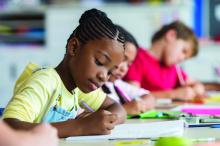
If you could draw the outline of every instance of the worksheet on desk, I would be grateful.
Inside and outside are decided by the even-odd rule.
[[[125,124],[117,125],[112,131],[110,135],[105,135],[85,136],[77,136],[66,138],[66,140],[80,141],[85,140],[112,140],[123,139],[142,138],[155,138],[165,136],[182,136],[184,131],[184,122],[181,120],[175,120],[171,121],[154,122],[148,123],[137,123]]]

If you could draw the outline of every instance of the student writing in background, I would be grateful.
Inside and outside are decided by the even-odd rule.
[[[121,27],[121,26],[117,25],[118,30],[124,34],[125,38],[125,60],[119,65],[118,69],[114,70],[111,75],[109,79],[109,82],[105,83],[102,88],[108,95],[110,97],[117,101],[119,103],[123,104],[123,106],[126,110],[128,114],[132,115],[139,114],[146,111],[151,109],[154,108],[155,104],[155,100],[153,96],[148,93],[150,92],[142,88],[137,87],[126,82],[122,80],[121,80],[127,72],[128,69],[134,60],[137,53],[138,45],[136,40],[135,39],[128,31]]]
[[[31,146],[29,145],[36,146],[58,146],[58,140],[57,133],[56,129],[51,126],[47,124],[43,124],[36,127],[32,130],[28,131],[16,131],[12,129],[2,121],[0,119],[0,130],[1,128],[0,137],[0,146]]]
[[[106,95],[100,88],[108,79],[111,73],[124,59],[124,42],[123,35],[118,31],[116,27],[103,11],[92,9],[83,13],[79,21],[79,24],[68,39],[66,47],[66,53],[63,60],[61,62],[56,68],[40,68],[33,64],[29,64],[17,81],[14,89],[14,93],[13,97],[5,109],[3,116],[4,120],[12,127],[18,129],[30,129],[42,122],[48,122],[58,130],[58,137],[64,137],[80,135],[109,134],[116,124],[122,123],[125,119],[126,113],[122,106],[106,96]],[[95,112],[88,116],[80,119],[75,119],[79,108],[79,101],[84,100]]]
[[[187,76],[185,72],[176,65],[182,62],[197,55],[198,51],[198,42],[196,37],[191,29],[181,22],[176,21],[166,25],[156,32],[152,38],[152,45],[149,50],[139,49],[136,58],[134,62],[129,69],[127,74],[124,79],[129,82],[139,87],[141,87],[151,91],[156,97],[177,99],[188,100],[200,96],[204,95],[204,89],[203,85],[194,80]]]

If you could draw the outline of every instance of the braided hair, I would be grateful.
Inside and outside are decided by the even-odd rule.
[[[70,36],[68,40],[67,39],[67,43],[68,45],[69,40],[73,37],[75,37],[83,44],[84,44],[91,40],[95,40],[99,39],[104,38],[112,39],[124,44],[124,36],[117,28],[113,23],[107,16],[106,13],[103,12],[99,10],[93,8],[93,9],[88,10],[83,13],[79,21],[79,25],[78,26],[73,32]],[[66,44],[66,49],[67,47],[67,45]]]

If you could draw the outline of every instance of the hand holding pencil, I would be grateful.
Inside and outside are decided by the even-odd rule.
[[[115,127],[118,118],[116,114],[112,114],[111,112],[104,110],[101,110],[97,111],[84,118],[79,119],[80,127],[81,125],[81,130],[82,134],[80,135],[103,135],[110,134],[112,129]]]

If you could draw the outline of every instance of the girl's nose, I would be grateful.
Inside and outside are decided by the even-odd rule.
[[[104,82],[106,82],[108,79],[108,72],[103,70],[104,71],[100,71],[97,76],[99,81]]]

